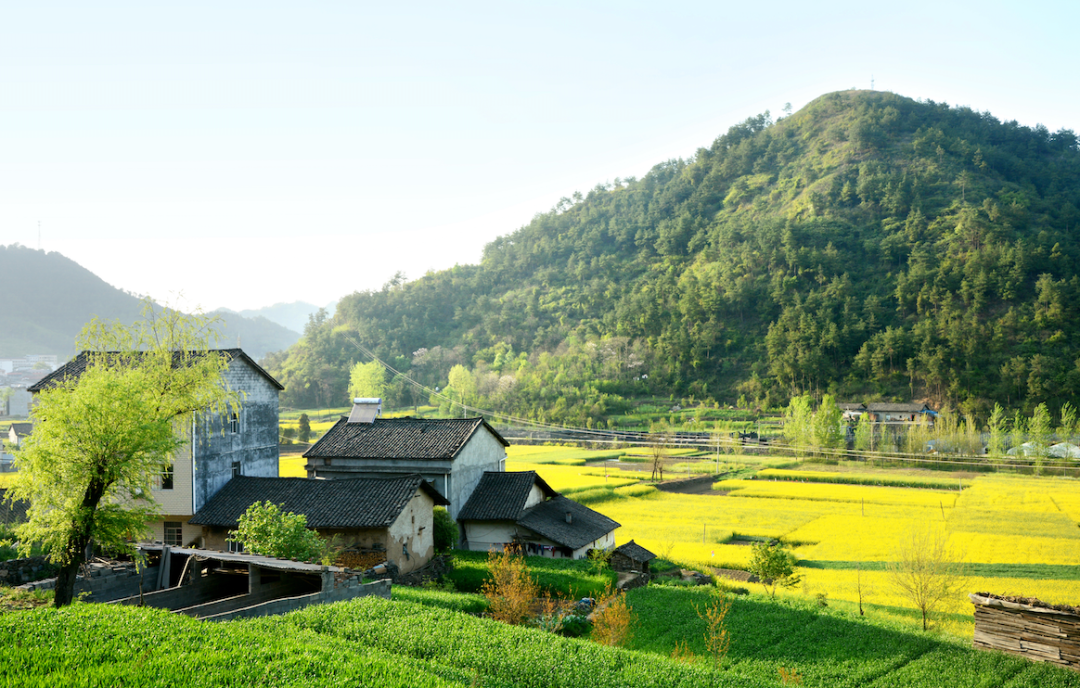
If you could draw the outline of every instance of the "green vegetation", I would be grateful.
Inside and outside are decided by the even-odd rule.
[[[245,550],[266,556],[303,561],[313,560],[326,555],[326,545],[316,532],[307,528],[306,516],[283,511],[276,505],[268,501],[260,502],[256,501],[241,515],[233,540],[243,544]]]
[[[772,602],[758,595],[736,597],[723,622],[732,640],[719,672],[708,658],[689,663],[670,658],[677,643],[694,655],[708,657],[707,623],[694,612],[710,602],[711,588],[648,587],[627,593],[635,617],[628,649],[607,648],[585,640],[561,638],[541,630],[509,626],[462,612],[478,610],[476,596],[395,588],[395,601],[371,598],[308,608],[286,616],[211,624],[157,610],[101,605],[75,605],[62,610],[40,609],[0,615],[0,673],[19,686],[57,685],[238,686],[491,686],[545,688],[612,686],[675,688],[706,685],[751,688],[781,685],[780,670],[797,673],[806,687],[841,688],[869,686],[965,688],[991,685],[1015,688],[1076,688],[1080,683],[1077,673],[997,653],[974,650],[961,641],[911,631],[908,626],[861,617],[852,609],[791,600]]]
[[[607,586],[616,584],[616,574],[609,570],[596,572],[588,560],[555,559],[529,555],[525,561],[541,592],[557,597],[576,599],[583,597],[599,597]],[[447,578],[460,591],[473,593],[480,592],[489,575],[488,553],[482,552],[458,551],[452,553],[453,570],[447,574]]]
[[[1080,355],[1080,245],[1073,239],[1080,209],[1080,153],[1074,132],[1031,129],[971,110],[879,92],[851,91],[825,95],[775,123],[768,114],[749,118],[688,159],[659,164],[642,179],[621,180],[560,203],[528,225],[487,245],[480,265],[458,267],[343,298],[333,317],[314,318],[297,347],[267,359],[270,370],[286,383],[285,404],[311,406],[345,398],[349,369],[358,356],[349,336],[421,384],[444,387],[454,365],[479,406],[540,420],[606,428],[612,416],[633,410],[633,399],[661,397],[691,408],[745,397],[749,404],[771,409],[808,390],[831,390],[841,398],[930,398],[950,401],[985,419],[995,398],[1007,408],[1047,406],[1052,414],[1080,391],[1075,361]],[[386,397],[393,406],[408,406],[407,385],[390,383]],[[453,408],[447,398],[432,401]]]
[[[836,472],[801,470],[765,469],[756,472],[755,479],[841,484],[922,488],[929,489],[956,490],[972,484],[971,479],[951,479],[934,476],[908,475],[900,473],[882,471],[878,472]]]

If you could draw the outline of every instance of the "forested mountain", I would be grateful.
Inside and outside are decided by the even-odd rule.
[[[138,296],[113,287],[74,261],[58,253],[32,249],[16,244],[0,247],[0,292],[3,296],[3,306],[0,310],[0,357],[15,357],[31,354],[55,354],[65,360],[75,354],[75,337],[86,323],[96,316],[102,319],[132,322],[140,316],[143,303]],[[264,318],[245,318],[233,312],[223,312],[220,344],[226,347],[240,345],[252,356],[258,358],[269,352],[286,348],[297,341],[297,334]]]
[[[793,394],[831,392],[845,398],[923,398],[978,411],[999,400],[1005,406],[1057,405],[1080,392],[1080,278],[1077,271],[1080,192],[1080,153],[1074,133],[999,121],[987,113],[878,92],[851,91],[828,94],[774,123],[767,112],[732,128],[690,159],[657,164],[643,179],[616,180],[568,200],[486,247],[481,265],[463,266],[342,298],[333,317],[313,318],[298,346],[270,359],[271,371],[287,384],[286,403],[304,406],[345,400],[349,365],[365,359],[350,338],[424,382],[445,385],[450,366],[460,364],[470,373],[464,394],[495,409],[552,420],[592,423],[635,394],[660,393],[733,402],[739,395],[773,406]]]

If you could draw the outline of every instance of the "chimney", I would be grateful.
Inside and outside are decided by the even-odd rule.
[[[381,398],[354,398],[353,405],[347,424],[372,424],[377,417],[381,414]]]
[[[572,514],[569,510],[568,512],[567,510],[565,518],[567,524],[572,524],[573,520]]]

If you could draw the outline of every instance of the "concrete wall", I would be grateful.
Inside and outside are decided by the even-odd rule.
[[[452,518],[456,520],[458,512],[468,500],[485,471],[502,471],[506,454],[505,447],[482,425],[463,447],[453,461],[453,466],[449,490],[442,493],[451,502],[447,508]]]
[[[374,595],[387,599],[391,599],[391,581],[385,580],[364,584],[355,578],[351,578],[332,589],[308,595],[274,600],[203,618],[212,621],[221,621],[239,618],[246,618],[287,613],[314,604],[325,604]]]
[[[225,376],[229,388],[246,392],[242,408],[239,412],[239,433],[231,432],[229,414],[199,414],[196,423],[196,438],[192,445],[194,456],[194,487],[195,499],[192,508],[195,513],[233,476],[233,462],[240,462],[242,475],[261,477],[278,477],[278,389],[265,377],[242,360],[232,360]]]
[[[152,496],[161,506],[162,520],[180,520],[173,518],[166,518],[166,516],[191,516],[195,513],[192,508],[192,465],[191,460],[193,428],[192,419],[190,414],[177,422],[177,433],[183,438],[184,442],[174,457],[173,470],[173,489],[156,488],[152,490]],[[160,533],[154,540],[160,540]]]

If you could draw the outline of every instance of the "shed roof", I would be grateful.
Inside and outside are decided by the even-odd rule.
[[[867,405],[867,410],[871,411],[880,412],[918,413],[931,410],[925,403],[893,403],[875,402]]]
[[[268,478],[241,476],[234,477],[189,520],[190,524],[233,528],[237,526],[240,516],[255,502],[270,501],[284,511],[305,515],[308,528],[381,528],[391,525],[418,490],[422,489],[441,506],[449,503],[418,474],[397,478],[368,478],[325,480],[302,478]]]
[[[560,545],[574,549],[582,547],[604,536],[619,527],[619,523],[599,513],[564,496],[560,495],[529,508],[519,518],[516,523]],[[569,524],[566,519],[568,512],[572,516]]]
[[[655,554],[639,545],[633,539],[615,549],[614,552],[622,554],[636,562],[646,562],[656,558]]]
[[[92,358],[92,352],[84,351],[28,388],[30,392],[34,393],[53,388],[70,378],[78,379],[85,371]],[[240,348],[211,349],[208,353],[218,353],[226,356],[231,360],[242,360],[250,366],[279,390],[284,390],[283,385],[274,378]],[[183,360],[180,352],[174,352],[173,361],[173,367],[180,365]],[[204,356],[207,352],[188,352],[197,356]]]
[[[459,521],[472,520],[501,520],[516,521],[523,511],[532,486],[537,485],[545,494],[545,498],[555,497],[557,493],[534,471],[506,472],[495,472],[489,471],[484,473],[468,500],[459,512],[457,517]]]
[[[370,423],[350,423],[343,417],[302,456],[306,458],[411,459],[442,460],[453,459],[475,433],[482,428],[489,432],[504,446],[510,446],[482,417],[462,419],[376,418]]]

